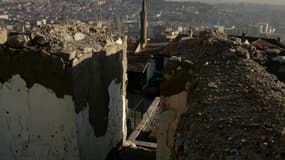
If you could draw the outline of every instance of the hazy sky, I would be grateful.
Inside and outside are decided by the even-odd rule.
[[[167,0],[170,1],[197,1],[209,3],[217,3],[228,2],[232,3],[233,2],[238,2],[236,3],[240,2],[255,3],[270,4],[281,5],[285,5],[285,0]]]

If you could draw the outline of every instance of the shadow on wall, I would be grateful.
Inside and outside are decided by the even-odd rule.
[[[94,128],[95,135],[96,137],[105,136],[108,125],[109,102],[110,100],[108,90],[108,88],[113,80],[115,80],[115,83],[122,84],[123,73],[122,58],[122,54],[118,53],[107,56],[104,52],[94,53],[90,58],[84,60],[77,65],[72,69],[73,85],[73,95],[76,107],[75,111],[78,113],[84,109],[88,104],[89,108],[89,120],[91,124]]]
[[[90,109],[89,110],[90,122],[94,128],[96,137],[104,136],[107,128],[108,120],[108,108],[109,102],[108,87],[114,79],[116,83],[121,83],[123,74],[122,55],[120,52],[107,56],[104,52],[94,53],[74,67],[70,68],[57,57],[55,56],[48,56],[37,52],[33,52],[22,49],[11,49],[0,47],[0,82],[2,83],[12,78],[13,75],[19,74],[27,83],[27,87],[30,88],[36,83],[40,84],[51,89],[56,93],[57,97],[61,98],[65,95],[72,95],[76,105],[75,110],[77,114],[89,104]]]
[[[194,69],[195,71],[194,65],[184,60],[171,60],[171,57],[164,68],[163,79],[161,85],[161,101],[160,106],[162,109],[162,114],[160,115],[159,124],[158,145],[156,159],[161,160],[170,160],[173,155],[172,155],[174,148],[174,136],[182,115],[188,111],[191,106],[190,105],[191,98],[190,95],[194,89],[197,83],[194,74]]]
[[[49,54],[40,50],[34,51],[27,48],[17,49],[9,48],[4,45],[0,47],[0,83],[6,82],[14,75],[20,75],[27,84],[28,89],[32,88],[35,84],[39,84],[48,89],[51,89],[55,93],[57,98],[53,102],[60,101],[66,95],[72,95],[75,106],[67,104],[62,104],[73,108],[69,113],[71,114],[76,111],[75,119],[66,114],[61,114],[62,118],[71,123],[80,123],[73,129],[77,130],[77,139],[71,139],[69,140],[78,144],[81,159],[87,159],[96,157],[99,159],[107,155],[110,150],[118,144],[121,144],[124,139],[124,112],[125,85],[126,77],[122,77],[126,75],[126,51],[120,49],[113,52],[101,52],[85,55],[72,66],[70,61],[63,61],[60,57]],[[51,129],[43,123],[42,130],[50,131]],[[30,110],[28,114],[36,114],[39,110]],[[38,154],[43,156],[45,149],[40,149]],[[51,115],[51,119],[43,121],[49,123],[54,122]],[[29,146],[33,147],[38,146],[30,142]],[[38,139],[37,143],[41,143],[41,139]],[[96,152],[91,146],[96,147]],[[28,125],[32,129],[33,131],[33,126]],[[58,138],[64,139],[65,142],[64,136]],[[65,128],[66,132],[68,132],[68,128]],[[52,147],[54,142],[50,142]],[[84,137],[79,137],[83,135]]]
[[[27,87],[30,88],[36,83],[40,84],[46,87],[51,89],[55,92],[57,97],[62,98],[66,95],[72,95],[72,86],[70,70],[67,65],[67,64],[62,61],[59,57],[52,55],[46,53],[39,50],[36,51],[22,48],[20,49],[14,49],[4,45],[0,47],[0,82],[2,83],[12,78],[13,75],[19,74],[27,83]]]

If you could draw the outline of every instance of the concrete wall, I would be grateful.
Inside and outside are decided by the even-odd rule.
[[[96,53],[73,68],[73,81],[78,85],[74,85],[76,110],[77,110],[76,123],[78,130],[78,139],[80,151],[80,158],[83,160],[101,160],[105,159],[109,152],[114,148],[123,144],[127,136],[126,121],[126,115],[127,109],[125,100],[126,98],[126,83],[127,77],[126,73],[127,67],[126,50],[126,40],[123,45],[114,45],[104,52]]]
[[[165,66],[163,74],[163,79],[161,85],[161,99],[160,106],[162,109],[162,113],[160,114],[158,128],[158,137],[157,141],[158,145],[156,157],[157,160],[169,160],[173,159],[173,154],[175,150],[174,141],[175,133],[180,120],[181,116],[189,110],[190,99],[189,94],[190,94],[193,81],[193,75],[191,75],[191,65],[185,61],[181,61],[177,60],[167,60]]]
[[[54,92],[37,83],[31,88],[27,88],[26,83],[19,75],[15,75],[8,81],[2,84],[0,82],[0,160],[57,160],[61,159],[68,160],[78,160],[79,156],[76,131],[75,120],[74,104],[71,96],[66,96],[63,98],[57,98]]]
[[[88,112],[89,106],[82,111],[76,116],[76,120],[77,128],[81,129],[78,132],[80,151],[81,155],[81,159],[86,160],[101,160],[105,159],[110,150],[115,147],[125,138],[122,137],[126,135],[126,123],[125,119],[126,114],[121,114],[126,112],[125,101],[125,97],[122,96],[121,91],[121,84],[117,84],[113,80],[109,87],[110,102],[109,105],[108,128],[105,136],[99,137],[95,137],[94,130],[90,123],[86,123],[89,119],[89,114]],[[123,108],[122,106],[123,103]]]
[[[149,63],[147,70],[147,82],[146,83],[150,82],[149,81],[153,76],[156,69],[156,63],[154,59],[150,59],[148,65]]]
[[[86,56],[72,65],[70,77],[64,77],[67,79],[55,78],[55,82],[65,82],[72,85],[67,90],[72,92],[64,92],[66,90],[53,90],[49,88],[55,85],[61,85],[56,83],[42,83],[42,81],[37,79],[26,79],[19,76],[23,73],[21,69],[24,65],[36,67],[32,64],[27,65],[23,60],[12,73],[19,73],[19,75],[15,74],[0,74],[0,102],[0,160],[95,160],[104,160],[112,149],[123,144],[125,141],[127,133],[126,124],[126,105],[125,98],[127,76],[126,75],[127,64],[126,53],[126,40],[121,44],[111,44],[106,46],[106,51],[92,54]],[[40,66],[37,71],[30,70],[29,75],[35,76],[44,80],[49,81],[40,75],[48,76]],[[6,55],[1,58],[5,63],[6,69],[10,65],[6,59],[10,61],[9,54],[16,57],[18,54],[4,52],[0,52]],[[23,58],[14,58],[16,64],[16,60],[28,59],[23,52]],[[59,91],[63,91],[65,96],[57,96]],[[45,69],[50,67],[43,63]],[[44,61],[41,56],[37,58]],[[10,75],[13,78],[7,80]],[[32,84],[29,80],[34,80]],[[32,60],[33,63],[38,61]],[[49,85],[47,88],[45,84]],[[63,88],[70,85],[63,86]]]
[[[106,135],[101,137],[96,137],[92,126],[89,122],[89,105],[77,115],[74,111],[74,103],[71,96],[66,96],[63,98],[57,98],[54,92],[39,84],[35,84],[31,89],[27,88],[24,80],[19,75],[15,75],[12,79],[0,85],[0,128],[0,160],[13,160],[17,159],[24,160],[36,159],[43,160],[76,160],[80,159],[84,160],[105,159],[111,149],[117,146],[124,138],[126,128],[125,123],[125,108],[125,98],[122,94],[121,83],[117,84],[113,80],[108,89],[110,97],[109,107],[108,126]]]

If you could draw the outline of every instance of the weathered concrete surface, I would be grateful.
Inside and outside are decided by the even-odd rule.
[[[68,160],[79,160],[79,152],[77,142],[76,127],[74,121],[75,120],[74,103],[71,96],[64,96],[64,98],[58,98],[53,91],[39,84],[35,84],[30,88],[28,88],[24,80],[19,75],[15,75],[8,81],[2,84],[0,82],[0,159],[7,160],[13,160],[17,159],[22,160],[34,159],[53,160],[57,160],[61,159]]]
[[[167,160],[172,158],[174,151],[174,140],[176,129],[179,123],[181,115],[185,113],[189,110],[190,99],[189,95],[191,91],[193,85],[192,85],[195,81],[193,75],[192,76],[193,69],[191,64],[181,59],[181,60],[171,58],[166,64],[164,69],[163,78],[161,85],[161,101],[160,106],[162,109],[162,114],[160,115],[159,124],[158,146],[157,151],[157,160]]]
[[[74,67],[72,72],[74,84],[79,84],[74,86],[73,90],[74,92],[74,98],[76,105],[76,112],[80,113],[79,112],[89,104],[89,112],[90,122],[94,128],[96,136],[100,137],[105,135],[107,129],[109,108],[108,107],[110,99],[108,91],[109,86],[113,80],[118,84],[122,84],[123,68],[122,63],[122,59],[123,55],[119,53],[108,56],[103,53],[95,53],[92,57],[82,61],[81,63]]]
[[[171,141],[172,141],[173,144],[173,136],[170,140],[169,137],[169,136],[173,134],[169,133],[170,124],[171,124],[175,121],[176,117],[176,112],[173,110],[167,110],[160,114],[159,120],[158,133],[157,145],[156,158],[158,160],[171,160],[172,158],[172,148],[170,148],[168,142]]]
[[[104,159],[113,147],[121,146],[124,142],[126,137],[125,113],[126,114],[125,94],[127,76],[126,71],[127,66],[126,51],[127,47],[126,38],[117,36],[116,34],[110,34],[88,25],[80,23],[74,24],[50,25],[35,29],[33,32],[27,35],[14,35],[10,37],[10,41],[0,46],[0,83],[7,83],[15,75],[19,74],[27,85],[26,88],[28,95],[34,87],[39,85],[55,94],[55,98],[46,103],[53,106],[43,105],[39,102],[35,104],[34,108],[41,108],[45,106],[46,116],[34,116],[42,126],[38,128],[43,131],[52,132],[45,123],[57,125],[57,120],[54,121],[52,112],[61,112],[63,102],[66,97],[70,97],[71,103],[66,104],[71,113],[60,117],[75,127],[66,129],[66,133],[71,133],[76,129],[76,133],[73,138],[68,140],[76,143],[77,151],[72,152],[78,155],[82,159]],[[44,155],[54,150],[57,145],[64,145],[66,140],[63,135],[57,144],[53,141],[47,142],[46,146],[34,151],[34,155],[29,149],[26,153],[31,154],[30,159],[36,159],[36,155]],[[18,91],[14,91],[10,98],[2,101],[0,108],[7,108],[14,98],[16,100],[19,98],[25,99],[25,95],[16,96]],[[23,115],[23,119],[28,119],[27,115],[42,115],[35,109],[26,111],[30,114]],[[59,159],[71,159],[63,156],[64,153],[59,152],[59,156],[47,157],[46,159],[56,160]],[[11,141],[6,143],[0,143],[0,148],[11,148],[15,143]],[[41,91],[38,95],[37,99],[45,99],[46,91]],[[0,130],[1,135],[9,134],[9,129]],[[38,143],[45,143],[40,138],[32,141]],[[37,130],[38,126],[34,126],[30,126],[31,130]],[[73,119],[68,115],[72,113],[75,114]],[[6,155],[0,153],[0,159]],[[23,103],[17,107],[25,107]],[[18,119],[13,114],[12,119]],[[75,148],[70,145],[66,147]],[[75,34],[77,41],[74,41]],[[29,134],[34,132],[27,131]],[[22,134],[22,132],[14,134]]]
[[[75,100],[77,104],[76,110],[79,113],[76,121],[78,128],[82,128],[79,131],[79,145],[81,149],[81,158],[85,160],[100,159],[105,159],[111,149],[121,145],[124,143],[127,135],[126,120],[126,115],[127,109],[125,100],[126,96],[126,92],[125,92],[127,76],[126,75],[127,64],[126,59],[126,47],[121,47],[117,53],[96,53],[91,59],[87,59],[87,61],[81,63],[73,69],[74,80],[80,80],[80,85],[74,86]],[[91,123],[84,123],[87,119]],[[126,40],[123,45],[126,46]]]
[[[67,66],[62,60],[61,58],[53,55],[49,54],[43,50],[35,50],[31,48],[17,49],[11,48],[3,44],[0,48],[0,82],[4,82],[11,78],[14,74],[20,74],[26,82],[29,89],[36,83],[40,84],[44,86],[53,90],[58,97],[62,97],[65,95],[72,95],[72,86],[71,75],[70,71]]]
[[[107,157],[112,148],[115,148],[125,141],[122,137],[126,137],[126,126],[123,124],[126,124],[125,119],[126,119],[125,114],[122,114],[122,112],[126,112],[125,97],[121,93],[121,83],[117,83],[114,81],[112,81],[108,89],[110,100],[108,107],[109,111],[108,118],[107,130],[105,135],[101,137],[95,137],[93,126],[91,124],[87,123],[89,115],[88,110],[90,110],[90,106],[89,106],[79,113],[76,117],[76,121],[77,125],[80,129],[78,134],[81,157],[81,159],[86,160],[102,159],[103,160]],[[119,108],[123,104],[125,105]]]
[[[8,33],[7,29],[6,29],[2,27],[0,27],[0,44],[2,44],[6,43],[8,35]]]

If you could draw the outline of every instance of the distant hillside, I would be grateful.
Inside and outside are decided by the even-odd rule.
[[[242,2],[247,3],[255,3],[264,4],[281,5],[285,5],[285,1],[283,0],[269,0],[271,1],[265,0],[164,0],[167,1],[182,2],[197,1],[207,3],[238,3]]]

